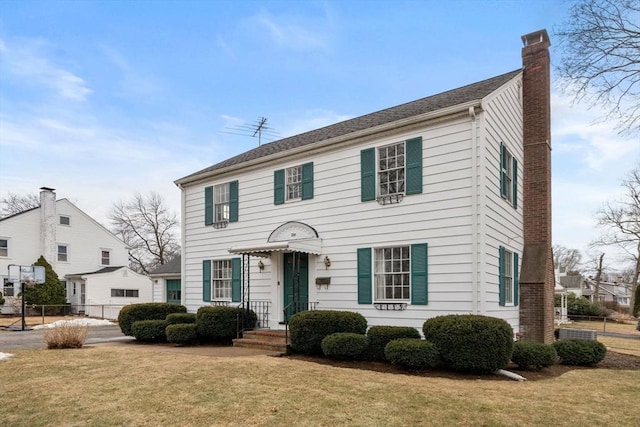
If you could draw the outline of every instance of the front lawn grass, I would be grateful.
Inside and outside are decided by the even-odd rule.
[[[124,425],[147,426],[263,426],[280,425],[313,426],[505,425],[512,426],[551,425],[637,425],[638,417],[635,405],[640,399],[640,370],[575,369],[553,379],[530,382],[519,382],[479,376],[475,379],[455,379],[394,374],[342,368],[280,357],[261,356],[232,358],[217,358],[195,354],[158,352],[153,347],[97,346],[70,350],[25,350],[14,352],[16,356],[0,362],[0,383],[2,387],[1,423],[12,426],[107,426]],[[610,410],[615,401],[615,411]]]

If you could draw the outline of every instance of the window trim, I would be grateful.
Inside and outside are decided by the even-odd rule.
[[[110,266],[111,264],[111,249],[100,249],[100,265],[105,266]],[[104,254],[104,253],[108,254],[107,255],[107,259],[106,257],[107,263],[104,262],[105,259]]]
[[[517,252],[507,249],[503,246],[499,246],[498,273],[498,282],[499,306],[510,307],[515,307],[519,305],[519,256]]]
[[[114,288],[111,288],[111,297],[114,298],[139,298],[139,289]],[[121,295],[117,295],[120,294],[121,292]]]
[[[231,301],[232,297],[232,277],[233,271],[231,259],[219,259],[215,260],[212,260],[211,269],[211,301]],[[216,271],[219,271],[223,275],[220,277],[216,277]],[[215,268],[218,264],[221,268]],[[216,287],[217,283],[221,286]],[[225,271],[227,275],[224,275]]]
[[[57,262],[69,262],[69,245],[65,244],[57,244],[56,247],[56,258]],[[65,248],[63,252],[60,251],[61,248]],[[61,256],[64,256],[64,259],[61,259]]]
[[[500,193],[501,197],[511,204],[514,209],[517,209],[518,205],[517,201],[518,193],[518,180],[517,176],[518,172],[518,162],[512,152],[508,149],[504,143],[500,143]]]
[[[5,242],[5,244],[4,246],[0,246],[0,258],[8,258],[9,256],[9,238],[0,238],[0,242]],[[4,251],[4,255],[3,253]]]
[[[59,225],[66,226],[71,226],[71,217],[68,215],[59,215]],[[67,223],[63,223],[63,219],[67,219]]]
[[[285,202],[297,201],[302,200],[302,165],[297,165],[285,168]],[[292,196],[292,190],[294,194],[298,194]]]
[[[411,262],[411,249],[410,245],[395,245],[397,246],[373,247],[373,274],[374,296],[373,303],[400,302],[407,303],[411,301],[411,273],[412,269]],[[386,277],[391,276],[394,283],[398,274],[401,278],[401,282],[399,287],[403,294],[406,287],[409,294],[405,297],[403,296],[399,298],[391,297],[386,297],[387,292],[389,285],[385,283],[380,284],[379,281],[387,282]],[[378,271],[380,265],[384,270],[387,263],[392,263],[392,271]],[[394,271],[394,262],[400,262],[400,271]],[[394,258],[394,249],[400,249],[399,259]],[[390,284],[392,295],[397,287],[395,283]],[[390,251],[391,258],[387,260],[384,256],[386,251]],[[404,270],[403,261],[408,260],[407,270]],[[404,284],[404,276],[408,276],[408,283]],[[402,252],[406,250],[407,259]],[[381,253],[382,259],[378,258]],[[382,292],[385,296],[380,296]]]

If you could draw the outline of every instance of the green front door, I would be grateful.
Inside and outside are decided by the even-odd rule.
[[[166,303],[181,304],[181,279],[172,279],[170,280],[166,280]]]
[[[308,310],[308,254],[304,253],[294,252],[294,253],[284,253],[284,303],[286,311],[285,316],[285,322],[289,320],[290,316],[298,312]]]

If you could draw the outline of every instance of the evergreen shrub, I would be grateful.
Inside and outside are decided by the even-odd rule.
[[[565,365],[584,366],[593,365],[598,363],[604,359],[607,350],[604,344],[594,340],[572,339],[565,339],[557,341],[552,344],[560,359],[560,363]]]
[[[165,320],[168,315],[172,313],[186,313],[187,310],[185,306],[167,303],[141,303],[124,306],[119,312],[118,321],[122,333],[127,336],[133,336],[132,326],[134,322],[144,320]]]
[[[455,371],[481,373],[490,373],[506,367],[511,359],[513,346],[513,331],[511,327],[505,320],[481,315],[446,315],[432,318],[423,323],[423,332],[426,340],[435,344],[441,358],[447,367]]]
[[[168,342],[181,345],[187,345],[195,343],[197,340],[197,327],[195,323],[176,323],[174,324],[168,324],[165,331],[166,337]]]
[[[368,348],[368,340],[366,335],[344,332],[340,332],[326,336],[321,343],[323,354],[328,357],[338,359],[361,359],[366,355]]]
[[[195,324],[196,320],[196,313],[172,313],[168,315],[167,314],[166,319],[167,325],[182,324]]]
[[[521,341],[518,341],[514,343],[511,361],[521,368],[521,369],[535,371],[554,365],[557,360],[557,353],[553,346],[541,343]]]
[[[165,320],[140,320],[134,322],[131,328],[132,329],[132,333],[136,340],[146,342],[166,342],[166,332],[165,334],[166,324]]]
[[[251,310],[240,308],[224,306],[206,306],[198,309],[196,316],[197,333],[199,338],[206,341],[229,342],[238,336],[240,332],[242,315],[244,317],[245,325],[245,329],[254,329],[257,321],[257,315]]]
[[[391,340],[402,338],[421,338],[418,330],[412,327],[398,326],[371,326],[367,332],[367,336],[369,339],[369,345],[370,357],[374,359],[385,359],[385,347]]]
[[[437,348],[433,343],[417,338],[399,338],[391,341],[386,345],[384,350],[385,358],[394,365],[402,366],[410,370],[421,370],[435,367],[439,362],[439,357]]]
[[[339,332],[348,332],[365,335],[367,327],[367,321],[361,314],[348,311],[317,310],[296,313],[290,319],[289,324],[291,348],[296,352],[310,354],[322,355],[322,340],[329,335]]]

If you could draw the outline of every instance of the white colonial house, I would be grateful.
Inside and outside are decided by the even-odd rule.
[[[19,293],[19,284],[8,282],[8,265],[30,266],[42,255],[51,265],[67,289],[67,301],[75,305],[77,311],[84,311],[83,307],[87,302],[87,294],[86,283],[77,280],[75,289],[70,283],[68,277],[88,272],[96,272],[105,268],[121,267],[129,265],[128,254],[128,247],[112,233],[65,198],[57,200],[55,190],[44,187],[40,191],[40,206],[8,217],[0,219],[0,275],[3,285],[2,290],[6,300],[3,312],[13,312],[13,297]],[[93,298],[91,304],[107,304],[112,300]],[[138,302],[146,302],[151,300],[149,295],[149,299],[139,298]]]
[[[523,74],[548,76],[548,38],[544,30],[524,37],[523,57],[530,49],[547,55],[538,66],[526,65],[522,68],[483,81],[263,145],[175,181],[182,192],[182,301],[192,313],[204,305],[248,305],[258,312],[262,327],[277,329],[295,312],[311,309],[351,310],[363,314],[371,325],[401,325],[419,328],[428,317],[454,313],[476,313],[506,319],[516,332],[521,330],[519,278],[526,244],[523,205],[526,199],[523,168],[525,153],[523,85],[529,84]],[[536,242],[530,260],[546,258],[546,243]],[[548,103],[549,86],[535,85],[534,90]],[[543,261],[528,276],[542,277],[547,268]],[[553,287],[550,294],[549,317],[553,328]]]

